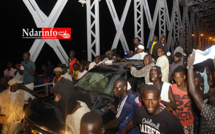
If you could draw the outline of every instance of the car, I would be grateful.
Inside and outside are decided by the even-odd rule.
[[[105,65],[96,67],[87,72],[75,85],[75,94],[78,100],[85,102],[90,109],[95,111],[99,113],[102,117],[104,123],[106,123],[113,119],[114,119],[115,115],[109,108],[106,104],[111,103],[117,106],[119,101],[119,98],[114,97],[113,90],[113,84],[116,79],[120,77],[126,78],[130,83],[132,87],[133,91],[138,93],[141,86],[144,85],[144,78],[137,78],[133,77],[130,73],[130,69],[126,68],[128,64],[132,64],[138,68],[142,68],[143,66],[142,61],[131,61],[125,62],[113,63],[113,65]],[[50,93],[50,95],[42,99],[36,99],[25,108],[25,116],[23,120],[23,130],[22,128],[23,133],[27,132],[28,133],[39,134],[43,133],[44,134],[62,134],[66,132],[69,133],[70,130],[66,130],[65,123],[64,119],[61,118],[59,110],[54,106],[54,95]],[[114,129],[111,129],[104,132],[112,134],[117,132],[118,128]]]

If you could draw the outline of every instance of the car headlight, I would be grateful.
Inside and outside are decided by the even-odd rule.
[[[41,134],[43,133],[36,131],[38,130],[31,130],[31,134]]]

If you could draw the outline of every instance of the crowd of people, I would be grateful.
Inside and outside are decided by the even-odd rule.
[[[2,133],[16,133],[19,126],[20,128],[20,122],[23,118],[23,106],[36,97],[45,97],[34,91],[34,85],[40,84],[53,83],[48,88],[49,93],[54,93],[54,100],[56,105],[62,113],[67,125],[72,131],[73,134],[103,134],[107,130],[111,128],[118,127],[119,133],[138,134],[150,134],[154,133],[159,134],[197,134],[214,133],[215,127],[215,106],[214,73],[214,68],[207,64],[196,66],[194,65],[195,55],[195,49],[189,56],[183,49],[179,41],[175,41],[173,53],[168,51],[168,47],[166,43],[166,37],[162,36],[160,39],[155,35],[149,43],[149,48],[145,50],[145,46],[139,42],[138,38],[133,38],[134,51],[126,52],[123,56],[117,53],[117,49],[109,50],[103,55],[99,55],[95,57],[94,61],[90,62],[86,60],[79,61],[76,57],[75,50],[69,52],[68,66],[59,62],[56,67],[49,61],[41,67],[42,72],[39,76],[34,62],[30,60],[30,52],[23,52],[23,60],[20,64],[16,64],[14,69],[12,62],[7,62],[7,67],[4,71],[4,76],[0,78],[0,122],[3,126]],[[137,68],[130,64],[126,65],[133,77],[144,78],[145,82],[143,86],[135,93],[127,80],[121,77],[115,80],[113,87],[114,96],[120,98],[118,106],[109,103],[108,106],[112,112],[116,114],[115,118],[106,124],[103,124],[102,117],[94,111],[90,110],[86,103],[76,99],[74,92],[74,84],[86,74],[91,69],[98,66],[111,65],[115,62],[125,62],[128,60],[142,60],[144,65],[141,69]],[[211,62],[212,66],[215,64],[215,59],[214,64]]]

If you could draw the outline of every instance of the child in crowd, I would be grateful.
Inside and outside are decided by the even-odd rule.
[[[90,111],[92,112],[85,113],[82,118],[81,120],[80,133],[81,134],[104,134],[105,130],[103,128],[103,121],[101,115],[100,115],[94,111]]]
[[[188,87],[186,82],[185,84],[186,75],[184,74],[184,70],[183,66],[179,66],[174,70],[173,77],[176,83],[172,85],[172,91],[176,101],[177,106],[176,110],[173,111],[173,114],[177,117],[178,117],[183,127],[184,131],[185,134],[193,134],[194,132],[194,127],[193,122],[194,124],[194,119],[191,106],[191,101],[190,97],[188,93]]]
[[[78,63],[74,63],[73,66],[73,71],[72,75],[73,81],[75,84],[78,79],[78,75],[79,69],[80,68]]]
[[[79,80],[81,78],[88,72],[85,68],[84,64],[82,63],[81,62],[79,72],[78,73],[77,80]]]

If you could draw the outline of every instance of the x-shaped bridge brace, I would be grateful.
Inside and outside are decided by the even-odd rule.
[[[49,16],[46,16],[40,9],[35,0],[23,0],[24,3],[32,15],[37,27],[37,28],[50,27],[48,28],[54,27],[55,24],[60,15],[68,0],[58,0],[56,3]],[[36,39],[33,44],[29,52],[31,53],[31,60],[35,62],[41,50],[45,43],[47,43],[55,52],[59,58],[62,63],[68,65],[68,57],[66,53],[61,45],[59,40],[57,39],[50,40],[48,39]]]

